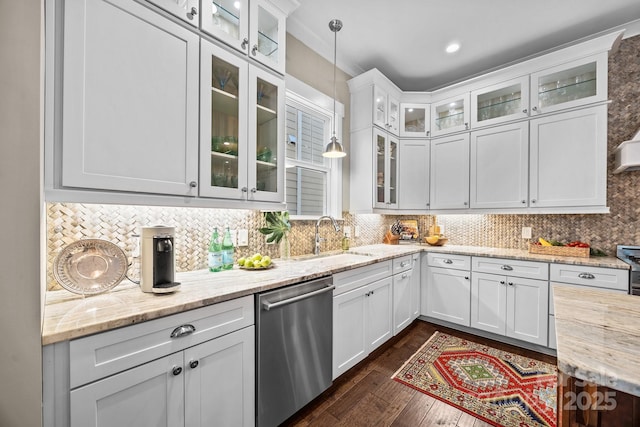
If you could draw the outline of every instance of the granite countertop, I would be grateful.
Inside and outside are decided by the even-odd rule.
[[[276,267],[268,270],[250,271],[237,269],[215,273],[204,270],[176,274],[176,280],[182,283],[180,290],[174,293],[162,295],[142,293],[133,282],[125,281],[108,293],[84,298],[64,290],[46,292],[42,337],[43,345],[72,339],[185,311],[328,275],[405,255],[423,251],[550,262],[628,269],[629,266],[616,258],[581,258],[559,257],[530,254],[524,250],[461,246],[449,246],[435,247],[424,245],[390,245],[379,244],[352,248],[349,252],[329,252],[320,257],[308,256],[285,260],[273,260]]]
[[[553,285],[556,330],[557,338],[557,364],[561,372],[574,377],[640,397],[640,329],[640,297],[594,289],[582,288],[573,288]]]

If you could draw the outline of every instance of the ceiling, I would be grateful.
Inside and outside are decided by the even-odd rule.
[[[287,32],[332,62],[333,56],[334,33],[327,26],[331,19],[338,18],[343,22],[343,29],[338,32],[337,47],[338,67],[354,76],[376,67],[401,89],[407,91],[430,91],[504,65],[515,62],[616,27],[627,28],[637,35],[640,30],[640,0],[439,0],[299,0],[300,6],[287,18]],[[454,40],[461,44],[460,50],[453,54],[444,53],[446,45]]]

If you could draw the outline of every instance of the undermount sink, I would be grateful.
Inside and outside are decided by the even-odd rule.
[[[334,262],[344,262],[349,261],[356,262],[368,259],[370,259],[374,254],[353,252],[347,251],[331,251],[329,252],[321,253],[317,255],[313,254],[303,255],[290,258],[290,260],[298,262],[303,261]]]

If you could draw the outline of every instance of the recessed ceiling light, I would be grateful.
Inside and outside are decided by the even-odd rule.
[[[460,44],[456,42],[453,42],[448,45],[447,45],[446,49],[445,49],[447,53],[452,53],[457,52],[460,48]]]

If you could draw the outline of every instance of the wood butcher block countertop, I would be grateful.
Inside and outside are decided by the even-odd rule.
[[[423,245],[387,245],[379,244],[353,248],[348,252],[331,253],[318,257],[302,257],[290,260],[274,260],[275,268],[257,271],[235,269],[217,273],[201,270],[177,274],[176,280],[182,283],[180,290],[174,293],[162,295],[144,293],[133,283],[125,281],[107,293],[84,298],[64,290],[46,292],[46,297],[42,335],[43,346],[117,328],[245,296],[371,264],[401,256],[424,251],[455,254],[565,263],[613,268],[628,269],[628,265],[614,258],[572,258],[530,254],[523,250],[462,246],[450,246],[434,247]]]
[[[553,285],[555,314],[555,322],[557,338],[557,364],[561,372],[573,377],[640,397],[640,296],[636,296],[586,288],[575,288]]]

